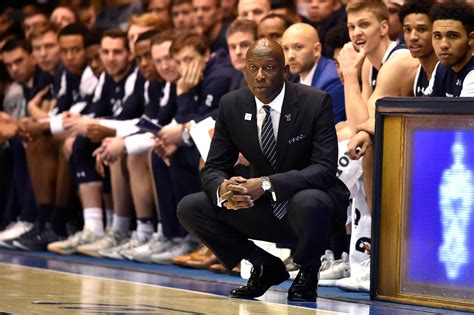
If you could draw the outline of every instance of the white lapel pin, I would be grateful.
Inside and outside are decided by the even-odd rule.
[[[252,117],[252,114],[250,113],[246,113],[244,119],[248,121],[251,121]]]
[[[292,121],[291,120],[291,113],[287,114],[285,114],[286,120],[288,122]]]

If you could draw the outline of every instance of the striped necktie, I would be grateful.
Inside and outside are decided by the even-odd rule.
[[[263,121],[261,133],[261,141],[262,151],[264,155],[271,165],[274,171],[276,168],[276,141],[274,135],[273,125],[270,113],[270,109],[271,109],[269,105],[264,105],[263,108],[266,114],[266,115]],[[288,201],[284,202],[276,202],[272,203],[273,213],[278,219],[282,219],[286,213],[286,208]]]

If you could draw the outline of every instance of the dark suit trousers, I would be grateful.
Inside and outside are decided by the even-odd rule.
[[[301,190],[293,196],[288,205],[288,213],[280,220],[274,217],[269,196],[263,196],[255,202],[254,207],[235,211],[224,208],[219,208],[209,197],[206,193],[202,192],[187,196],[178,204],[178,216],[182,225],[211,249],[227,268],[231,269],[243,259],[252,256],[255,252],[255,245],[248,238],[273,242],[298,242],[294,258],[295,263],[304,266],[320,267],[320,257],[323,253],[330,229],[333,210],[333,203],[325,191],[314,189]]]

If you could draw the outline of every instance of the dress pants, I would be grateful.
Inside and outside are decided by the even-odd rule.
[[[251,257],[255,250],[255,244],[248,239],[254,239],[272,242],[298,242],[294,257],[294,262],[302,266],[320,267],[320,257],[323,253],[331,227],[331,222],[333,215],[333,204],[326,191],[315,189],[308,189],[300,191],[293,196],[288,204],[287,213],[280,221],[273,214],[269,196],[264,195],[257,200],[252,208],[236,210],[228,210],[224,207],[220,208],[213,202],[205,192],[196,193],[186,197],[178,204],[178,216],[182,225],[192,234],[197,237],[210,248],[229,270],[236,266],[243,258]]]

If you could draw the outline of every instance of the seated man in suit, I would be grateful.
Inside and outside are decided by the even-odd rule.
[[[282,46],[285,53],[286,62],[291,73],[299,76],[298,82],[307,85],[323,90],[331,95],[333,103],[333,111],[336,123],[345,120],[344,90],[337,73],[337,69],[335,63],[331,60],[321,56],[322,46],[319,40],[318,33],[314,27],[308,24],[302,23],[297,23],[289,27],[283,35],[282,42]]]
[[[337,142],[330,96],[324,92],[285,81],[286,70],[283,49],[274,40],[264,38],[254,43],[247,52],[245,72],[249,88],[240,89],[223,96],[220,103],[213,139],[207,161],[202,173],[204,192],[188,195],[178,204],[178,217],[185,228],[200,239],[211,249],[227,268],[231,269],[243,259],[249,260],[253,266],[248,284],[232,291],[229,296],[239,298],[254,298],[263,295],[270,286],[278,284],[288,279],[289,275],[282,261],[256,246],[249,238],[277,242],[299,242],[293,260],[302,267],[287,294],[290,301],[315,301],[319,267],[325,244],[333,224],[343,224],[349,194],[345,186],[336,178],[337,158]],[[249,162],[253,178],[233,177],[229,179],[229,175],[238,157],[240,151]]]

